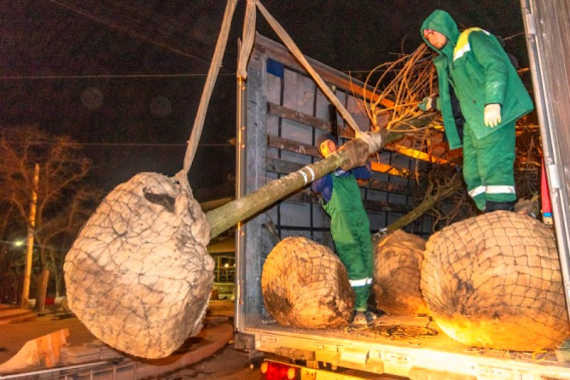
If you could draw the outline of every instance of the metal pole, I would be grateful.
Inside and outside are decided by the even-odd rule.
[[[245,153],[246,111],[246,82],[238,76],[236,88],[237,95],[236,100],[236,107],[237,111],[236,118],[236,187],[235,189],[236,199],[239,199],[245,195],[246,184],[245,183]],[[245,226],[241,221],[237,223],[235,234],[235,251],[234,251],[236,267],[236,273],[245,273],[245,259],[242,254],[245,246]],[[245,299],[245,282],[240,282],[236,276],[235,283],[235,314],[234,325],[236,329],[243,329],[245,326],[243,311]],[[240,274],[239,279],[243,278]]]
[[[21,307],[24,308],[28,306],[30,287],[33,253],[34,238],[36,215],[37,197],[39,181],[39,164],[36,163],[34,167],[33,187],[29,215],[27,234],[27,244],[26,261],[23,286],[22,292]]]

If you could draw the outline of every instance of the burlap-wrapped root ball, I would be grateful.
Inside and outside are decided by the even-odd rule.
[[[422,271],[421,285],[422,293],[432,316],[446,334],[464,344],[481,347],[523,351],[531,351],[556,347],[570,334],[569,323],[567,318],[559,260],[552,230],[538,221],[527,216],[505,211],[496,211],[456,223],[433,235],[427,242]]]
[[[209,239],[209,225],[199,205],[193,198],[190,188],[181,184],[175,179],[156,173],[140,173],[127,182],[121,184],[109,193],[83,228],[66,257],[64,268],[69,307],[96,337],[113,347],[133,355],[148,358],[158,358],[167,356],[180,346],[186,338],[199,333],[213,282],[213,259],[208,255],[206,247]]]
[[[398,315],[410,315],[427,314],[427,309],[420,290],[420,282],[421,268],[425,246],[425,241],[420,237],[400,230],[396,230],[388,235],[375,244],[374,251],[374,280],[372,289],[375,297],[377,308],[389,314]]]
[[[261,283],[263,296],[266,309],[280,325],[306,328],[333,328],[346,325],[352,311],[354,303],[354,297],[345,267],[339,259],[329,248],[304,237],[288,237],[277,244],[269,254],[263,266]]]

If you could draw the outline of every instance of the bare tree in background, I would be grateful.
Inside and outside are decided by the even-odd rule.
[[[91,162],[84,156],[79,145],[66,136],[52,136],[32,126],[21,126],[10,128],[4,128],[0,133],[0,187],[0,203],[6,211],[10,210],[5,221],[12,225],[27,226],[31,198],[32,194],[34,165],[38,163],[40,170],[36,219],[35,240],[41,269],[49,269],[54,275],[58,295],[63,291],[62,270],[64,255],[81,226],[95,207],[101,195],[97,190],[83,182],[91,167]],[[14,232],[10,236],[6,235],[9,231],[4,227],[1,232],[3,240],[10,241]]]
[[[21,247],[16,243],[21,237],[21,231],[25,231],[25,221],[20,219],[16,214],[15,207],[8,203],[0,202],[0,299],[0,303],[13,303],[21,293],[22,276],[22,269],[24,265],[24,255]]]

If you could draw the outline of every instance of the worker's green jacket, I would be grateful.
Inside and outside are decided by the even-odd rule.
[[[452,85],[460,104],[461,111],[466,121],[466,125],[477,139],[483,138],[506,125],[510,125],[519,118],[533,109],[533,103],[508,56],[495,36],[479,28],[471,28],[459,33],[456,23],[448,13],[442,10],[436,10],[423,22],[420,32],[422,36],[425,29],[435,30],[446,36],[448,40],[447,44],[440,50],[431,45],[424,36],[425,42],[440,55],[433,60],[438,73],[439,95],[439,102],[444,122],[446,134],[451,149],[460,148],[461,144],[453,115],[448,85]],[[486,104],[501,103],[501,122],[495,129],[484,125],[484,108]]]

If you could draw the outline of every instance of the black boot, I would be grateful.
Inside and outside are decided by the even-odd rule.
[[[515,201],[503,202],[486,201],[486,207],[485,212],[491,212],[499,210],[514,211],[514,209]]]

